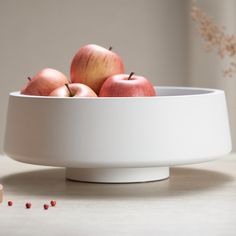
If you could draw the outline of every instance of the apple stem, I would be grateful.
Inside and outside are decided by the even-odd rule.
[[[112,46],[110,46],[108,50],[111,51],[112,50]]]
[[[69,87],[69,84],[65,84],[65,85],[67,88],[69,92],[69,96],[72,97],[73,95]]]
[[[27,77],[27,78],[30,82],[32,80],[31,77]]]
[[[131,78],[135,73],[133,72],[131,72],[128,78],[129,81]]]

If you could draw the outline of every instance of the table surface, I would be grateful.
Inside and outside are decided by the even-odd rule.
[[[0,156],[0,182],[4,187],[4,200],[0,205],[0,236],[23,235],[73,235],[94,235],[98,236],[129,235],[179,235],[236,236],[236,154],[232,154],[215,161],[192,165],[171,168],[171,176],[168,180],[147,183],[131,184],[95,184],[69,181],[64,178],[65,172],[63,168],[47,167],[33,165],[16,162],[5,156]],[[43,204],[48,202],[54,198],[57,202],[57,207],[51,207],[47,210],[43,210]],[[25,202],[32,202],[32,209],[25,209]],[[11,208],[7,204],[8,200],[12,200],[14,204]]]

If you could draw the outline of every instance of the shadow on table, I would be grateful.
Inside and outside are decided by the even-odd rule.
[[[170,179],[160,181],[143,183],[129,184],[98,184],[69,181],[70,180],[65,180],[65,170],[61,168],[56,168],[27,172],[6,176],[1,179],[1,182],[9,194],[13,193],[17,193],[17,195],[23,195],[28,194],[34,196],[53,196],[58,198],[79,199],[85,198],[88,199],[102,199],[107,198],[112,199],[116,199],[124,197],[137,198],[142,197],[171,197],[181,195],[197,194],[205,191],[209,191],[220,187],[233,179],[231,176],[219,172],[200,169],[177,167],[175,168],[171,168],[171,175]]]

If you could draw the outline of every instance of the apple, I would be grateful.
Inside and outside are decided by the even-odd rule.
[[[133,71],[130,75],[124,74],[122,74],[114,75],[108,78],[103,84],[100,90],[99,95],[101,97],[132,97],[151,96],[155,96],[157,95],[153,86],[150,81],[145,78],[141,76],[134,75]]]
[[[59,87],[63,86],[64,84],[68,83],[68,79],[67,78],[64,74],[57,70],[49,68],[45,68],[39,72],[33,77],[32,78],[28,77],[28,84],[21,90],[21,94],[30,95],[47,96],[54,90]]]
[[[108,49],[102,47],[94,44],[90,44],[81,48],[75,55],[72,61],[70,70],[71,82],[74,83],[81,83],[85,84],[94,90],[98,94],[101,87],[104,81],[109,77],[113,75],[118,74],[124,73],[124,65],[121,58],[115,53],[111,51],[112,47]]]
[[[85,85],[80,83],[74,83],[72,84],[65,84],[65,85],[58,88],[52,91],[49,95],[49,96],[66,97],[97,97],[97,95],[92,89]]]

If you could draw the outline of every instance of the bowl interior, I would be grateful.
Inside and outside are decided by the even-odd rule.
[[[213,93],[217,93],[221,90],[202,88],[182,87],[171,87],[155,86],[155,89],[158,95],[157,97],[166,97],[181,96],[200,95],[208,94]],[[19,93],[21,92],[17,91],[16,92],[12,92],[10,95],[14,96],[25,97],[38,98],[36,97],[43,98],[55,98],[59,99],[62,97],[54,97],[44,96],[24,95]],[[122,99],[125,97],[105,97],[105,99]],[[128,99],[138,98],[140,97],[128,97]],[[104,99],[104,97],[98,97],[100,98],[95,98],[98,99]],[[82,98],[85,99],[92,99],[90,98]],[[152,97],[145,97],[148,98],[154,98]],[[67,97],[65,98],[70,99],[71,98]],[[63,97],[64,100],[65,97]]]
[[[208,89],[196,88],[190,88],[166,87],[156,87],[157,94],[160,96],[176,96],[193,95],[198,95],[212,93],[217,90]]]

